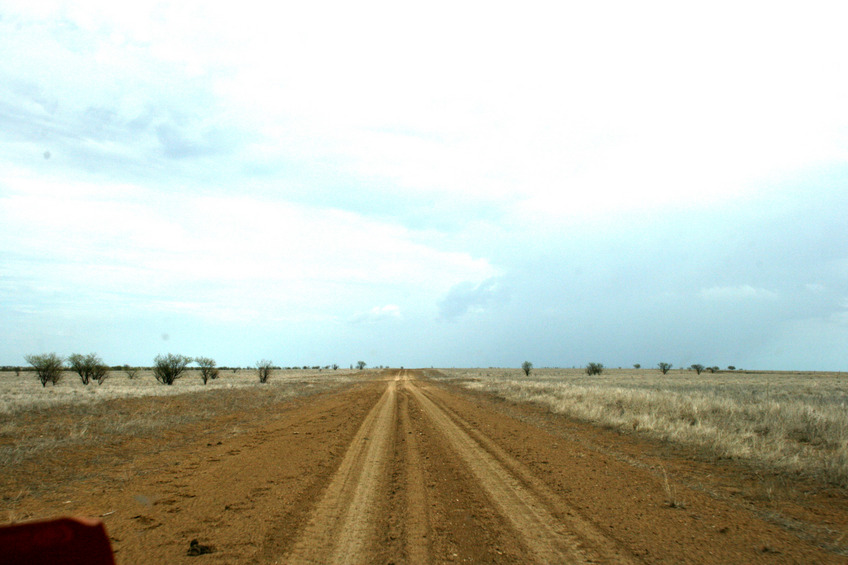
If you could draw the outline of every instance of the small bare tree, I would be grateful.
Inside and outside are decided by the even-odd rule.
[[[47,382],[51,382],[55,386],[61,379],[64,368],[64,359],[55,353],[32,355],[27,355],[23,358],[31,365],[32,365],[41,384],[44,388]]]
[[[591,376],[598,375],[602,374],[604,367],[602,363],[591,362],[587,364],[585,371],[586,371],[587,375]]]
[[[523,371],[524,371],[526,376],[530,376],[529,375],[533,367],[532,363],[528,361],[524,361],[521,367]]]
[[[194,360],[200,366],[201,377],[204,384],[205,385],[209,379],[215,379],[219,376],[219,371],[216,367],[216,363],[214,359],[206,357],[199,357]]]
[[[362,361],[357,361],[356,365],[359,371],[363,370],[367,365],[366,362]]]
[[[661,370],[662,374],[667,374],[670,369],[672,368],[672,364],[664,362],[660,362],[657,367]]]
[[[134,379],[138,376],[139,370],[138,368],[130,366],[126,364],[122,366],[122,369],[126,374],[129,379]]]
[[[264,359],[256,362],[256,367],[258,371],[259,381],[261,383],[265,383],[267,382],[273,368],[272,361]]]
[[[166,355],[157,355],[154,360],[153,374],[156,380],[166,385],[172,385],[176,379],[180,378],[186,369],[188,364],[192,362],[192,358],[182,355],[170,353]]]
[[[97,354],[93,353],[86,355],[76,353],[68,356],[68,363],[71,369],[76,372],[79,376],[83,385],[88,385],[91,381],[95,381],[99,384],[102,384],[108,376],[108,367],[103,364],[102,360]]]

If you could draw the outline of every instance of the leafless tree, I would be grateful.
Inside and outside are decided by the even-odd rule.
[[[264,359],[256,362],[256,367],[258,371],[259,381],[261,383],[265,383],[267,382],[273,368],[272,361]]]
[[[82,384],[87,385],[92,381],[96,381],[100,385],[108,377],[109,371],[107,366],[103,364],[102,360],[97,354],[93,353],[86,355],[76,353],[68,356],[68,363],[71,369],[77,373],[81,380]]]
[[[219,371],[216,367],[216,363],[214,359],[207,357],[199,357],[194,360],[199,366],[203,383],[206,384],[209,379],[215,379],[219,376]]]
[[[33,366],[37,376],[43,387],[45,387],[47,382],[51,382],[55,386],[61,379],[64,368],[64,359],[55,353],[48,354],[32,355],[26,355],[25,359],[29,364]]]

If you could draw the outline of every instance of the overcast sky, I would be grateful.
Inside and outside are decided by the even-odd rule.
[[[213,356],[222,365],[249,365],[264,357],[282,366],[308,364],[438,366],[581,366],[592,361],[614,366],[698,363],[756,369],[848,370],[848,5],[843,2],[520,2],[506,8],[492,2],[238,2],[0,1],[0,364],[21,365],[28,353],[98,352],[108,364],[150,364],[157,353]]]

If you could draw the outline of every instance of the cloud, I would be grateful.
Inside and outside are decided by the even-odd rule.
[[[403,226],[333,209],[311,207],[248,196],[215,196],[166,194],[130,186],[77,183],[53,183],[23,178],[7,179],[0,203],[0,270],[14,274],[13,286],[0,287],[0,292],[20,308],[82,313],[103,304],[132,310],[179,304],[178,310],[229,319],[242,315],[245,319],[286,320],[350,318],[350,312],[363,311],[377,300],[388,298],[391,302],[377,310],[367,310],[368,319],[383,319],[398,315],[401,311],[434,309],[439,298],[460,280],[485,280],[496,272],[487,260],[464,253],[442,249]]]
[[[355,324],[368,323],[376,323],[389,320],[398,320],[402,318],[400,309],[397,305],[391,304],[383,306],[377,306],[365,312],[358,313],[352,317],[350,321]]]
[[[442,319],[451,320],[458,318],[469,312],[481,312],[491,305],[504,299],[505,295],[498,278],[491,278],[479,283],[465,281],[453,286],[439,303],[439,314]]]
[[[705,288],[700,291],[700,298],[713,301],[736,301],[759,300],[775,300],[780,296],[777,292],[761,288],[757,288],[750,285],[741,285],[737,286],[721,286]]]

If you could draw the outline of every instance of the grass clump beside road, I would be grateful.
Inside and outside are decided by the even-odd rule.
[[[582,369],[537,369],[528,377],[520,370],[453,370],[442,370],[445,376],[470,389],[484,391],[508,400],[538,403],[554,412],[597,425],[642,434],[684,446],[696,447],[707,455],[743,461],[761,468],[820,479],[848,488],[848,379],[841,373],[783,372],[779,373],[733,372],[699,375],[692,371],[672,371],[664,375],[657,370],[605,370],[602,375],[587,376]]]

